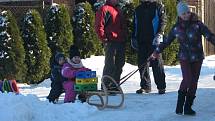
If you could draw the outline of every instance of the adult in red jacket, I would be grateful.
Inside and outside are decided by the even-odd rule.
[[[120,9],[121,8],[117,8],[118,0],[107,0],[106,2],[96,13],[95,29],[97,33],[98,36],[102,42],[104,46],[105,54],[105,63],[103,71],[103,75],[108,75],[112,77],[116,80],[117,83],[119,83],[121,72],[122,74],[122,69],[125,63],[125,41],[126,34],[125,30],[126,30],[125,22],[123,14]],[[113,87],[114,86],[109,83],[108,80],[105,81],[108,87],[109,84],[109,89]]]

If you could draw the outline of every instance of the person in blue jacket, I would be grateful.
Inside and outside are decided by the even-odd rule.
[[[165,76],[162,58],[159,58],[151,61],[147,63],[145,63],[152,53],[158,43],[159,44],[161,40],[162,42],[162,35],[163,35],[166,24],[166,16],[164,8],[164,6],[162,3],[155,0],[141,0],[141,4],[135,9],[134,18],[133,23],[134,21],[134,27],[133,31],[131,44],[134,49],[137,50],[138,60],[138,64],[140,75],[141,80],[140,84],[141,88],[135,92],[139,94],[144,92],[147,93],[151,92],[151,81],[149,73],[149,66],[153,67],[152,68],[153,73],[155,82],[157,86],[158,92],[160,94],[164,94],[165,92],[166,85],[165,80]]]

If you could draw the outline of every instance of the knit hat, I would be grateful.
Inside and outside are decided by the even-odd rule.
[[[80,56],[80,53],[78,47],[74,45],[71,45],[70,48],[70,59],[71,59],[76,56]]]
[[[57,55],[56,53],[55,58],[56,62],[59,62],[60,58],[65,58],[64,54],[57,52]]]
[[[179,2],[177,5],[177,10],[178,16],[180,16],[184,13],[186,12],[190,12],[190,10],[187,3],[183,2]]]

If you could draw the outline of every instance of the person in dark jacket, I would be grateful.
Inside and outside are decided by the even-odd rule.
[[[126,29],[124,17],[122,11],[117,7],[118,1],[119,0],[107,0],[105,5],[104,5],[96,12],[95,29],[97,34],[104,46],[105,54],[105,63],[103,71],[103,75],[108,75],[114,78],[114,79],[119,85],[120,78],[122,71],[122,69],[125,63],[125,43],[126,33],[125,31]],[[105,81],[105,82],[108,88],[111,90],[113,90],[109,88],[114,88],[113,85],[109,84],[108,80]]]
[[[154,0],[141,0],[141,4],[135,9],[134,18],[133,23],[134,21],[134,26],[131,44],[134,49],[137,50],[138,56],[138,64],[140,75],[141,80],[140,84],[141,88],[135,92],[138,94],[140,94],[144,92],[147,93],[151,92],[151,81],[149,73],[149,66],[153,67],[152,68],[153,73],[155,82],[157,86],[158,92],[160,94],[164,94],[165,92],[166,85],[165,80],[165,76],[162,58],[160,58],[147,62],[147,60],[150,56],[155,48],[156,48],[157,43],[158,44],[162,41],[165,25],[166,27],[166,16],[163,4]]]
[[[56,101],[63,92],[63,87],[62,83],[67,79],[65,78],[61,75],[61,70],[63,66],[63,65],[65,62],[65,56],[61,53],[57,53],[55,56],[53,65],[50,67],[52,67],[51,70],[51,89],[49,94],[47,98],[50,101],[48,102],[56,103]]]
[[[196,14],[190,12],[190,10],[187,4],[183,2],[179,2],[177,5],[178,20],[169,33],[166,41],[159,45],[153,53],[151,57],[154,58],[158,58],[159,56],[158,54],[162,52],[174,39],[177,39],[180,45],[179,44],[179,48],[178,57],[180,62],[182,74],[183,78],[178,91],[178,97],[176,109],[176,114],[180,114],[181,115],[184,111],[184,115],[195,115],[196,113],[191,107],[195,98],[197,87],[199,77],[204,56],[202,41],[202,35],[209,41],[214,45],[215,45],[215,36],[198,18]]]

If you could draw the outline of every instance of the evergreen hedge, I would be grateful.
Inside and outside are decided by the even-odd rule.
[[[163,2],[165,6],[167,17],[167,25],[165,31],[166,36],[172,27],[176,22],[176,14],[177,16],[176,9],[176,1],[170,0],[163,0]],[[164,64],[167,65],[174,65],[178,63],[177,56],[178,51],[179,47],[179,45],[176,40],[170,45],[170,46],[166,48],[162,54],[162,56],[164,60]]]
[[[51,54],[46,38],[46,35],[43,23],[40,15],[38,11],[34,10],[29,10],[24,16],[21,28],[22,32],[22,37],[24,41],[24,45],[26,53],[26,57],[25,62],[26,63],[28,68],[26,78],[27,81],[28,79],[28,83],[37,83],[44,79],[46,74],[48,74],[50,70],[49,65],[49,61]]]
[[[128,29],[127,34],[128,36],[126,42],[126,62],[131,63],[129,64],[137,65],[137,54],[136,50],[134,50],[131,46],[131,37],[133,30],[133,20],[134,10],[137,4],[138,3],[129,3],[131,4],[126,4],[122,9],[125,17]],[[133,2],[135,2],[134,0]]]
[[[77,4],[75,8],[73,13],[74,13],[72,24],[73,23],[74,32],[73,30],[74,36],[74,44],[79,47],[81,53],[81,57],[83,58],[90,57],[90,55],[99,55],[103,54],[103,50],[100,42],[98,37],[97,36],[94,28],[95,18],[95,14],[91,6],[88,2],[83,2],[85,3],[81,3]]]
[[[48,45],[50,48],[52,53],[52,57],[56,52],[56,51],[61,52],[67,56],[69,55],[69,49],[71,44],[72,46],[73,42],[73,38],[72,27],[70,17],[68,10],[65,5],[61,4],[62,5],[55,4],[51,6],[47,11],[45,19],[45,27],[47,35]]]
[[[4,11],[0,13],[0,78],[1,80],[6,79],[13,79],[20,80],[23,82],[25,81],[26,67],[25,62],[24,64],[25,56],[25,51],[23,45],[23,41],[20,35],[20,32],[15,19],[10,11]]]

